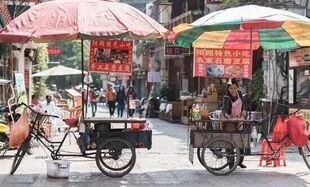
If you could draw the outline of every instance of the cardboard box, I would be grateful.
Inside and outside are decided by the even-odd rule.
[[[217,92],[212,92],[212,94],[208,94],[206,99],[205,97],[204,99],[207,103],[210,102],[218,102],[218,96]]]

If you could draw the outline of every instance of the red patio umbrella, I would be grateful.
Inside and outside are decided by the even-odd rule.
[[[41,42],[50,42],[79,39],[95,39],[99,37],[113,38],[118,37],[124,38],[145,39],[152,39],[165,37],[170,32],[157,22],[139,10],[127,4],[112,1],[96,0],[55,0],[38,4],[32,7],[16,18],[5,27],[0,33],[0,41],[5,42],[19,42],[21,43],[30,41]]]
[[[167,37],[170,32],[157,22],[137,9],[127,4],[112,1],[98,0],[54,0],[32,6],[31,8],[23,13],[12,21],[4,28],[0,32],[0,42],[15,42],[24,43],[30,41],[39,42],[48,42],[65,41],[78,39],[82,40],[81,49],[82,47],[82,73],[84,73],[83,64],[83,39],[113,39],[117,38],[134,39],[140,39],[145,40],[161,38]],[[82,77],[82,86],[83,84],[83,75]]]

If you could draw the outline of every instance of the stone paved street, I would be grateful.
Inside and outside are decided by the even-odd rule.
[[[45,186],[47,187],[58,186],[142,186],[225,186],[310,186],[310,172],[304,163],[301,156],[297,153],[287,154],[287,167],[258,167],[259,157],[246,157],[245,162],[247,169],[238,169],[230,175],[221,177],[215,176],[207,172],[199,162],[195,154],[193,166],[188,160],[187,139],[187,129],[186,125],[168,123],[157,119],[149,119],[152,124],[153,134],[153,145],[151,150],[137,149],[137,160],[134,169],[127,175],[121,178],[110,178],[102,174],[97,167],[94,159],[76,158],[67,158],[71,163],[71,170],[69,179],[49,179],[46,175],[46,165],[45,161],[47,156],[40,147],[35,147],[33,156],[26,155],[16,172],[12,177],[9,172],[13,158],[0,159],[0,180],[1,186],[9,187],[14,186]],[[79,151],[75,143],[72,141],[70,146],[68,141],[65,144],[65,149],[72,151]],[[98,115],[106,115],[105,110],[101,108]],[[13,150],[7,154],[14,154]],[[59,133],[56,138],[61,136]]]

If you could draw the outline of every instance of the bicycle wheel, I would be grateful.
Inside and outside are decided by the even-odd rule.
[[[30,144],[30,140],[31,136],[28,136],[23,142],[19,149],[18,150],[14,158],[11,169],[10,174],[13,175],[20,164],[25,154],[29,149]]]
[[[239,149],[234,142],[227,138],[223,137],[217,137],[212,140],[206,144],[206,146],[202,149],[201,158],[204,167],[211,173],[218,176],[227,175],[234,171],[238,165],[240,160],[240,151]]]
[[[113,137],[115,138],[110,138],[102,142],[99,146],[96,153],[96,162],[97,166],[103,174],[104,174],[111,177],[121,177],[129,173],[133,168],[135,164],[136,160],[136,156],[135,149],[131,143],[124,139],[117,137]]]
[[[310,141],[308,141],[308,142],[305,146],[301,147],[299,147],[300,154],[301,154],[308,168],[310,169]]]

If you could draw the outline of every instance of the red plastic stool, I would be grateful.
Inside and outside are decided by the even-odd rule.
[[[285,149],[282,149],[280,154],[279,158],[275,159],[270,158],[272,157],[271,153],[272,154],[270,147],[268,145],[266,140],[264,139],[262,142],[260,154],[260,159],[259,166],[262,166],[262,161],[265,160],[266,160],[266,166],[268,166],[272,164],[272,160],[273,162],[273,166],[276,167],[281,165],[280,163],[281,159],[283,163],[283,166],[286,166],[286,160],[285,153]],[[279,144],[278,143],[270,142],[271,145],[274,150],[278,149],[279,148]]]

